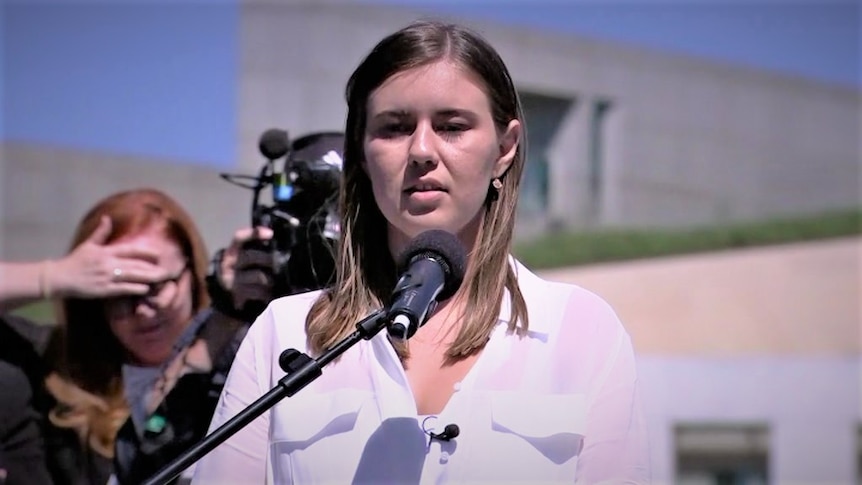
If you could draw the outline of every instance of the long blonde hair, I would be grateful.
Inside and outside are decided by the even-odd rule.
[[[336,285],[323,293],[313,305],[307,317],[306,326],[310,349],[318,353],[336,343],[354,329],[354,324],[371,311],[387,304],[396,281],[395,265],[386,244],[387,224],[374,199],[370,181],[361,166],[364,155],[363,145],[368,97],[373,91],[394,74],[445,59],[460,65],[476,74],[484,82],[497,131],[502,133],[513,119],[523,121],[521,105],[510,74],[497,52],[476,33],[457,25],[423,21],[414,23],[388,36],[378,43],[351,76],[346,89],[348,109],[340,201],[342,232],[337,251]],[[515,221],[519,186],[525,160],[525,145],[522,140],[511,165],[502,177],[499,191],[490,187],[475,244],[470,250],[470,261],[460,294],[464,302],[462,327],[447,351],[448,357],[455,359],[474,353],[484,346],[497,322],[503,297],[508,289],[511,299],[511,318],[508,329],[523,336],[528,326],[526,306],[514,272],[508,261]],[[398,347],[402,359],[407,355],[406,348]]]
[[[46,380],[46,388],[57,401],[57,405],[49,412],[49,420],[56,426],[75,430],[83,442],[104,456],[112,457],[116,434],[129,415],[129,407],[125,400],[122,379],[122,366],[126,358],[126,352],[111,330],[103,310],[105,299],[68,298],[59,302],[58,325],[53,334],[47,353],[52,372]],[[204,281],[208,256],[202,237],[190,216],[177,202],[158,190],[145,188],[120,192],[102,199],[84,216],[77,228],[72,241],[70,251],[82,244],[98,226],[103,216],[110,217],[112,224],[112,231],[107,240],[107,244],[128,235],[138,234],[154,227],[163,229],[165,236],[177,244],[189,262],[192,275],[192,309],[194,314],[210,304]]]

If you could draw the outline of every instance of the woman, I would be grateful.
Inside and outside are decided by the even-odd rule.
[[[105,245],[105,240],[111,232],[110,218],[103,218],[98,228],[84,241],[62,258],[32,262],[0,262],[0,364],[3,368],[3,388],[9,390],[9,399],[3,399],[4,408],[0,415],[4,424],[0,447],[6,473],[6,483],[52,483],[47,467],[42,432],[42,418],[51,404],[44,391],[45,368],[42,356],[52,331],[52,326],[35,324],[22,317],[4,313],[19,306],[35,301],[53,298],[80,297],[100,298],[125,294],[143,294],[149,289],[148,285],[162,280],[167,276],[159,266],[142,259],[142,255],[155,256],[149,248],[124,244]],[[124,282],[113,276],[113,270],[126,274]]]
[[[70,256],[28,272],[28,265],[17,265],[18,274],[37,274],[39,283],[37,296],[59,296],[59,321],[45,352],[48,374],[44,382],[50,401],[45,437],[46,455],[55,483],[106,484],[114,474],[123,482],[141,481],[203,434],[216,401],[209,396],[220,391],[219,383],[208,385],[216,368],[230,366],[218,359],[231,359],[247,325],[211,311],[205,282],[208,254],[193,220],[180,205],[159,190],[137,189],[117,193],[98,202],[79,223],[72,242]],[[34,286],[21,277],[16,286],[8,284],[1,300],[19,302],[34,298]],[[93,266],[64,264],[83,259],[82,254],[91,254]],[[183,414],[171,401],[184,401]]]
[[[329,290],[278,299],[261,315],[240,347],[210,428],[217,427],[278,383],[283,374],[277,362],[281,351],[292,347],[316,356],[352,331],[358,320],[389,302],[397,277],[393,261],[412,238],[429,229],[442,229],[456,235],[469,252],[467,272],[458,293],[437,307],[434,313],[407,343],[388,340],[385,332],[360,343],[324,369],[324,374],[295,396],[275,406],[199,462],[195,483],[263,483],[268,475],[276,483],[562,482],[593,483],[648,482],[647,458],[631,340],[607,303],[580,287],[542,281],[509,255],[524,159],[523,117],[514,84],[499,54],[479,36],[457,25],[419,21],[383,39],[360,64],[346,85],[348,109],[343,182],[341,191],[342,225],[336,284]],[[460,433],[442,434],[453,423]],[[294,324],[305,315],[305,329]]]

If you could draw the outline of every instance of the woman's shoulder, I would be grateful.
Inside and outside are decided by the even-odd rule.
[[[553,321],[571,328],[575,326],[584,331],[599,332],[621,337],[627,334],[616,311],[606,299],[589,289],[574,283],[551,280],[537,274],[516,260],[515,266],[519,284],[530,314],[530,327],[534,329],[534,324],[553,326]],[[540,319],[546,323],[540,324]]]
[[[575,283],[550,279],[545,276],[541,276],[517,260],[513,259],[513,264],[520,288],[526,299],[529,294],[531,299],[561,302],[577,299],[586,304],[610,307],[605,299],[596,293]]]
[[[303,311],[307,312],[311,306],[320,296],[323,290],[312,291],[289,295],[276,298],[269,303],[267,310],[276,313]]]
[[[268,345],[275,344],[282,345],[287,344],[293,346],[304,345],[306,340],[305,325],[306,317],[313,304],[321,294],[322,290],[313,291],[280,297],[272,300],[254,322],[249,330],[247,338],[252,338],[261,345]]]

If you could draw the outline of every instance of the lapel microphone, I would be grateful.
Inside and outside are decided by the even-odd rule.
[[[460,432],[459,426],[453,423],[446,425],[441,433],[436,433],[426,428],[426,422],[431,418],[436,418],[436,416],[427,416],[422,423],[422,429],[429,437],[429,444],[434,439],[447,442],[459,436]]]

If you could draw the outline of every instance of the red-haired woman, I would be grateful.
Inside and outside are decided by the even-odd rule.
[[[189,214],[172,198],[155,189],[136,189],[116,193],[98,202],[82,219],[75,232],[68,257],[53,262],[38,264],[3,264],[0,285],[0,310],[6,310],[34,298],[52,298],[58,302],[58,325],[54,327],[44,353],[45,375],[44,384],[48,397],[45,443],[47,458],[55,483],[106,484],[114,475],[122,482],[143,480],[204,434],[222,381],[213,374],[225,373],[249,324],[208,308],[210,303],[205,281],[209,257],[200,234]]]

